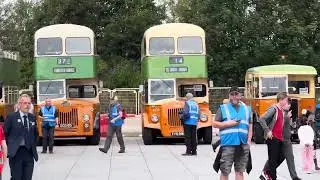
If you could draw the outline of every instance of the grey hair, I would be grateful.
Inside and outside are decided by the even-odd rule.
[[[193,98],[193,94],[191,93],[187,93],[186,96],[187,99],[192,99]]]
[[[20,102],[22,98],[27,98],[31,99],[31,97],[27,94],[21,94],[19,98],[18,99],[18,104]]]

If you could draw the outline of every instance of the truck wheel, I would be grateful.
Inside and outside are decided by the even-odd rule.
[[[100,132],[100,131],[101,130],[97,129],[95,130],[94,131],[93,136],[88,137],[86,138],[87,142],[87,144],[92,145],[99,145],[100,141],[100,135],[101,137]]]
[[[212,140],[212,128],[211,126],[209,127],[203,128],[203,140],[204,144],[211,144]]]
[[[154,142],[155,136],[154,138],[153,130],[150,128],[143,128],[142,135],[143,141],[145,145],[152,145]]]

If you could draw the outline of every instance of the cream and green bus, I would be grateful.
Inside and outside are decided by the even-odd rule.
[[[144,144],[153,144],[157,137],[173,138],[180,137],[184,137],[183,128],[182,124],[179,118],[179,112],[183,109],[185,101],[184,97],[188,92],[192,93],[199,105],[201,111],[200,118],[198,125],[198,138],[203,139],[204,143],[211,143],[212,135],[211,112],[209,108],[208,78],[205,39],[205,31],[200,27],[192,24],[178,23],[171,23],[154,26],[146,30],[143,37],[141,49],[141,67],[143,83],[140,87],[140,91],[142,95],[141,117],[142,119],[142,133]]]

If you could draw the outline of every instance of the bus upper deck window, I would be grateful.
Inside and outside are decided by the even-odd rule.
[[[178,52],[182,54],[199,54],[203,53],[203,43],[201,37],[179,37],[178,40]]]
[[[69,54],[90,54],[91,52],[91,47],[90,38],[86,37],[69,37],[67,38],[66,39],[66,53]]]
[[[150,38],[149,45],[149,53],[152,55],[156,55],[173,54],[174,52],[174,38],[166,37],[153,37],[155,38]]]
[[[58,37],[54,37],[52,38],[39,38],[37,41],[37,54],[40,55],[58,55],[62,54],[62,39]]]

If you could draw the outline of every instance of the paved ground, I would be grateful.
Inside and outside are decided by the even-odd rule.
[[[218,174],[212,170],[212,164],[215,157],[210,145],[198,145],[198,156],[184,157],[180,155],[186,150],[184,144],[171,144],[165,141],[158,145],[148,146],[143,145],[141,137],[125,137],[127,153],[123,154],[118,154],[119,147],[115,138],[112,148],[108,154],[104,154],[98,151],[98,146],[91,146],[81,145],[80,141],[75,141],[75,143],[69,144],[65,141],[59,142],[59,146],[55,146],[55,154],[51,155],[47,154],[44,155],[40,154],[40,160],[36,163],[33,180],[158,180],[162,179],[169,180],[209,180],[218,179]],[[252,145],[251,149],[253,158],[253,170],[249,176],[247,174],[245,179],[253,180],[257,180],[264,162],[267,160],[266,145]],[[315,180],[320,178],[320,172],[314,172],[312,175],[302,174],[301,169],[302,167],[300,155],[300,145],[294,145],[294,152],[296,155],[296,163],[298,172],[302,178],[308,180]],[[284,163],[278,170],[279,180],[290,180],[286,164]],[[9,180],[9,170],[6,166],[3,179]],[[318,150],[318,157],[320,160],[320,150]],[[230,179],[234,179],[234,175],[232,175]],[[105,141],[101,141],[101,146]],[[40,152],[40,146],[38,150]]]

